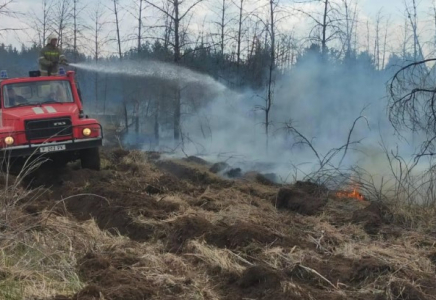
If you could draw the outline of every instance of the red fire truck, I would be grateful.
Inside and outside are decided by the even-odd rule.
[[[80,159],[82,168],[100,170],[100,162],[99,147],[102,146],[103,130],[99,122],[95,119],[88,118],[84,113],[80,91],[77,87],[75,79],[75,73],[71,71],[66,72],[62,69],[59,76],[41,76],[39,71],[29,71],[29,77],[19,78],[8,78],[6,71],[0,71],[0,159],[4,161],[24,162],[36,157],[47,157],[58,165],[64,165],[69,162]]]

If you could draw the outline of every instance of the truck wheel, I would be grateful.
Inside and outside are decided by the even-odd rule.
[[[95,170],[100,170],[100,156],[99,149],[97,146],[96,148],[92,148],[83,150],[82,149],[80,158],[81,162],[81,167],[83,168]]]

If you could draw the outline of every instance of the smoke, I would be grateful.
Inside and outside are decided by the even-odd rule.
[[[407,160],[411,159],[424,137],[410,134],[405,131],[400,138],[390,123],[387,114],[386,84],[390,74],[360,66],[321,66],[317,60],[308,59],[279,77],[275,83],[273,103],[270,115],[271,124],[269,129],[268,148],[265,132],[265,112],[260,108],[265,105],[266,92],[245,91],[232,98],[221,97],[199,112],[197,117],[185,121],[184,130],[191,140],[196,142],[185,146],[185,153],[205,155],[211,160],[226,160],[236,167],[240,167],[244,170],[252,169],[263,172],[274,172],[283,180],[303,179],[306,175],[319,170],[322,162],[329,161],[323,168],[346,170],[356,166],[366,170],[380,185],[382,178],[392,177],[391,167],[386,157],[386,151],[396,151]],[[204,139],[203,128],[211,128],[209,135]],[[289,132],[290,126],[295,131]]]
[[[179,145],[177,156],[192,155],[200,156],[212,162],[225,161],[234,167],[239,167],[246,171],[252,170],[275,173],[284,181],[303,179],[307,174],[319,170],[321,161],[331,158],[325,167],[346,169],[356,165],[381,178],[392,174],[382,144],[389,150],[398,150],[406,159],[410,158],[421,141],[422,137],[404,134],[403,139],[397,136],[387,117],[386,82],[389,78],[389,74],[356,64],[352,66],[336,65],[321,66],[318,60],[309,57],[278,77],[275,82],[268,140],[265,133],[265,112],[261,109],[265,104],[266,92],[262,89],[255,91],[248,89],[237,92],[227,88],[210,77],[179,66],[153,61],[140,62],[126,61],[118,63],[96,64],[71,64],[75,67],[97,72],[132,76],[151,77],[193,85],[209,94],[208,104],[194,111],[183,111],[182,128],[183,145]],[[174,149],[174,145],[161,139],[160,144],[161,148]],[[191,101],[190,96],[185,94],[181,102]],[[138,137],[128,136],[129,141],[139,141]],[[303,141],[310,142],[310,146]]]

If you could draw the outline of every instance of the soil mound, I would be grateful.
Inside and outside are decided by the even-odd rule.
[[[322,289],[328,289],[332,287],[330,284],[318,275],[319,273],[334,285],[341,283],[349,283],[352,272],[352,263],[351,261],[340,256],[334,256],[324,260],[316,260],[305,262],[305,265],[297,264],[286,271],[287,276],[293,280],[302,284]]]
[[[392,267],[386,263],[381,262],[373,258],[369,257],[367,258],[363,258],[360,260],[353,262],[353,272],[351,276],[351,281],[356,282],[363,283],[367,281],[373,282],[377,277],[385,275],[393,271]]]
[[[276,289],[280,286],[281,278],[277,271],[272,270],[267,268],[263,266],[254,266],[246,269],[237,283],[238,286],[244,289],[252,287],[260,288],[265,290],[272,289]]]
[[[206,166],[210,164],[205,160],[201,158],[194,156],[190,156],[186,158],[184,158],[185,161],[193,163],[204,166]]]
[[[323,195],[328,192],[328,188],[323,185],[318,184],[310,181],[297,181],[295,182],[294,187],[310,195],[317,195],[315,196]]]
[[[429,298],[422,293],[422,292],[418,290],[418,288],[409,283],[405,281],[393,281],[388,287],[386,291],[386,293],[387,299],[406,300],[429,300],[432,298]]]
[[[214,163],[209,169],[210,172],[216,174],[224,171],[230,167],[227,163],[223,162],[217,162],[219,163]]]
[[[278,192],[276,198],[273,203],[277,209],[284,209],[293,211],[303,215],[314,215],[318,214],[327,203],[327,201],[320,198],[311,196],[304,192],[299,190],[287,188],[281,188]]]
[[[259,265],[255,265],[248,268],[238,277],[232,276],[229,277],[227,282],[221,287],[222,289],[223,299],[229,300],[234,299],[261,299],[270,300],[299,299],[292,297],[291,293],[282,291],[281,283],[283,278],[283,274],[266,266]]]
[[[148,241],[159,228],[155,226],[137,223],[133,217],[141,215],[148,218],[157,219],[163,219],[167,217],[169,213],[179,210],[179,204],[168,202],[164,200],[158,201],[146,195],[139,196],[134,193],[121,192],[111,188],[107,188],[98,193],[75,197],[64,201],[69,212],[73,214],[78,220],[87,220],[93,217],[101,229],[107,230],[115,234],[120,233],[138,241]],[[105,198],[106,195],[114,198]]]
[[[257,182],[264,185],[271,186],[275,186],[277,185],[274,179],[276,179],[276,178],[275,174],[270,173],[268,174],[262,174],[258,173],[255,177],[256,181]]]
[[[238,178],[242,177],[242,170],[239,168],[233,168],[225,172],[225,176],[229,177],[230,178]]]
[[[354,212],[352,218],[352,222],[358,224],[363,224],[364,230],[369,234],[376,234],[381,230],[382,225],[391,223],[392,215],[388,207],[381,203],[373,202],[365,208]]]
[[[255,171],[249,171],[244,174],[243,177],[248,180],[253,181],[259,184],[267,186],[279,186],[274,179],[277,179],[275,174],[272,173],[262,174]]]
[[[94,297],[103,295],[104,299],[111,299],[115,300],[128,299],[138,300],[143,299],[148,299],[154,292],[148,281],[138,273],[129,270],[132,265],[139,262],[139,259],[134,259],[126,254],[104,255],[92,253],[88,253],[83,258],[78,261],[78,271],[79,275],[83,281],[93,283],[77,294],[78,297]]]
[[[96,300],[105,299],[103,295],[103,293],[100,287],[93,285],[88,285],[72,297],[72,300]],[[60,300],[59,298],[55,298],[55,299],[59,299]]]
[[[243,248],[255,243],[259,244],[259,246],[267,246],[271,247],[279,245],[284,245],[293,246],[300,243],[298,240],[292,242],[291,238],[285,238],[271,232],[265,227],[255,224],[251,224],[243,222],[239,222],[228,227],[220,228],[214,232],[210,232],[206,237],[207,242],[218,247],[232,249]]]
[[[180,179],[188,181],[196,185],[204,185],[217,184],[230,185],[230,182],[227,182],[220,178],[209,173],[207,170],[203,171],[197,168],[189,166],[183,162],[181,163],[169,160],[164,161],[160,161],[156,163],[159,168],[168,172]]]
[[[179,253],[183,251],[183,248],[188,240],[200,237],[208,233],[216,231],[216,227],[203,217],[193,216],[185,216],[178,219],[170,224],[168,229],[170,233],[169,234],[167,248],[168,251],[174,253]]]

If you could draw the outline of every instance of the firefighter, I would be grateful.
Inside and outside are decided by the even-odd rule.
[[[59,64],[69,65],[67,61],[61,50],[57,46],[57,42],[58,40],[56,36],[52,34],[50,34],[47,39],[47,44],[40,52],[40,56],[38,60],[40,68],[41,76],[54,76],[58,75],[59,69]]]
[[[9,107],[15,106],[20,104],[24,104],[27,103],[27,100],[23,97],[17,94],[16,93],[12,86],[8,86],[7,89],[8,93]]]

